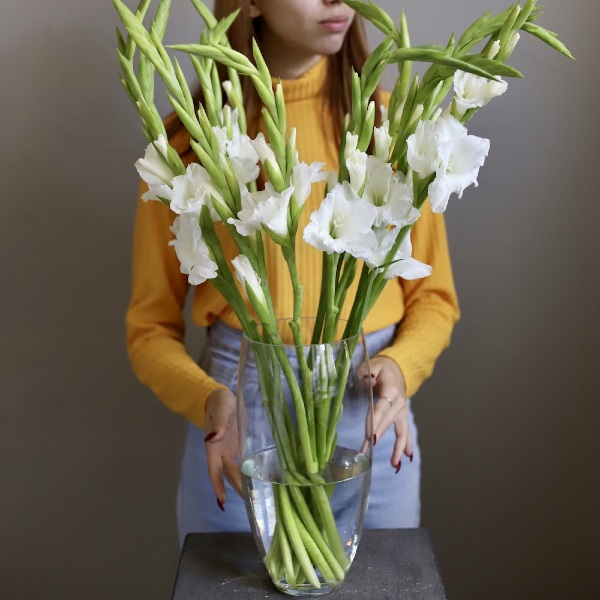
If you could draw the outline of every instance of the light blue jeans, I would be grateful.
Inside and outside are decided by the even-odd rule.
[[[243,501],[226,481],[227,497],[224,513],[218,507],[208,474],[204,442],[206,432],[189,423],[187,431],[177,498],[177,516],[180,545],[189,532],[249,531],[248,519]],[[379,441],[374,449],[369,506],[365,522],[365,528],[412,528],[420,526],[420,468],[421,458],[416,428],[409,401],[409,423],[413,454],[412,463],[404,456],[401,470],[397,475],[390,462],[395,438],[392,427]],[[210,330],[204,353],[200,362],[201,366],[217,380],[226,385],[235,393],[237,381],[237,370],[241,339],[241,333],[219,321]],[[392,342],[394,326],[367,335],[366,340],[369,356],[373,356]],[[364,433],[364,423],[357,422],[356,426]]]

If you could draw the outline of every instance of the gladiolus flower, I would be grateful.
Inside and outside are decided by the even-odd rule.
[[[217,264],[212,260],[208,246],[202,238],[201,229],[197,218],[189,215],[180,215],[175,220],[171,229],[177,238],[168,243],[174,248],[180,263],[180,272],[188,275],[189,284],[198,285],[217,276]]]
[[[507,82],[502,80],[499,81],[491,80],[469,73],[457,70],[454,75],[454,92],[455,90],[454,102],[458,115],[463,115],[467,110],[484,106],[492,99],[503,94],[507,88]]]
[[[298,206],[303,206],[311,191],[312,184],[327,179],[327,173],[321,170],[325,163],[313,163],[309,165],[305,163],[298,163],[292,168],[291,184],[294,189],[293,196]]]
[[[345,162],[349,173],[350,183],[355,192],[359,193],[364,185],[367,172],[367,161],[368,155],[364,152],[357,150],[358,136],[349,132],[346,134],[346,143],[344,152]]]
[[[431,266],[412,258],[412,245],[410,239],[410,231],[406,236],[400,245],[392,261],[387,258],[390,251],[391,251],[399,231],[382,228],[377,231],[376,235],[378,242],[378,249],[365,258],[365,262],[372,267],[378,267],[383,271],[383,266],[389,262],[385,276],[387,280],[399,277],[407,280],[423,278],[430,275],[432,271]]]
[[[477,187],[477,179],[480,167],[482,166],[489,151],[489,140],[467,134],[467,129],[450,115],[439,119],[437,126],[437,130],[440,142],[439,151],[440,163],[436,171],[436,177],[429,188],[429,198],[433,212],[443,212],[446,208],[450,195],[455,192],[461,198],[465,188],[472,184]]]
[[[436,176],[428,190],[431,207],[434,212],[443,212],[446,208],[450,195],[455,192],[460,198],[465,188],[472,184],[476,186],[479,169],[483,164],[489,151],[489,140],[467,134],[467,129],[455,118],[449,114],[442,117],[437,122],[429,121],[419,123],[415,133],[407,139],[408,149],[407,158],[410,168],[425,178],[435,172]]]
[[[288,224],[287,219],[290,199],[295,188],[290,187],[280,193],[276,192],[271,184],[267,183],[264,190],[254,193],[248,192],[242,195],[242,209],[238,214],[238,219],[229,218],[228,222],[234,225],[240,235],[249,236],[264,226],[281,236],[288,236]]]
[[[171,189],[170,185],[173,179],[174,175],[166,160],[168,143],[165,137],[161,135],[157,140],[147,146],[144,157],[135,162],[135,166],[141,178],[148,184],[149,188],[148,192],[144,193],[142,197],[143,200],[159,200],[160,197],[166,200],[171,200]]]
[[[254,300],[258,301],[265,309],[267,307],[265,295],[261,285],[261,281],[251,264],[249,259],[244,255],[240,254],[232,260],[235,271],[236,278],[244,287],[249,296],[254,296]]]
[[[327,195],[317,210],[312,213],[310,220],[304,231],[304,240],[327,254],[347,252],[353,256],[361,258],[371,253],[377,246],[377,240],[372,228],[376,215],[375,209],[372,205],[358,197],[348,182],[335,186]]]
[[[211,214],[214,221],[219,220],[218,216],[212,207],[212,196],[216,197],[223,203],[221,195],[217,190],[212,181],[207,171],[200,165],[196,163],[191,163],[187,168],[185,174],[174,178],[170,207],[176,214],[185,214],[199,218],[200,212],[203,205],[208,206],[211,210]]]

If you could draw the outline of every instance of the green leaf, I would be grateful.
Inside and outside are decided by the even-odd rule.
[[[225,43],[229,44],[225,35],[237,17],[241,9],[238,9],[233,12],[217,23],[211,30],[210,40],[211,42],[220,43],[224,37],[225,39]]]
[[[246,75],[253,75],[257,73],[256,68],[247,60],[249,67],[244,62],[240,62],[231,58],[222,52],[221,46],[216,47],[211,45],[199,44],[176,44],[167,46],[168,48],[187,53],[196,55],[214,60],[234,69],[240,73]]]
[[[446,53],[441,52],[420,47],[399,49],[391,53],[390,58],[390,62],[396,62],[402,60],[407,60],[427,62],[465,71],[491,79],[495,79],[492,75],[483,69],[457,58],[452,57]]]
[[[525,23],[522,29],[528,33],[536,37],[551,47],[567,57],[574,60],[574,57],[565,45],[557,38],[555,34],[542,27],[532,23]]]
[[[206,6],[202,0],[192,0],[192,3],[209,29],[213,29],[217,24],[217,20],[211,10]]]
[[[165,33],[169,18],[171,4],[171,0],[161,0],[160,4],[158,8],[155,16],[152,22],[151,28],[155,30],[158,37],[161,41],[163,38]]]
[[[519,71],[511,66],[496,60],[478,56],[464,56],[460,58],[467,63],[482,69],[490,74],[494,76],[522,78],[523,74]]]

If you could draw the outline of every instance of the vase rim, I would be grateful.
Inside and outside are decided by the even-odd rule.
[[[290,342],[284,342],[284,344],[267,342],[262,340],[256,340],[248,336],[244,330],[243,335],[243,339],[255,345],[274,346],[293,347],[297,348],[301,347],[320,346],[325,344],[336,345],[358,338],[362,338],[364,332],[362,327],[357,332],[350,335],[344,336],[344,332],[348,319],[340,318],[336,324],[335,333],[331,341],[314,343],[309,341],[298,345],[293,342],[291,328],[289,324],[294,320],[291,316],[286,318],[278,318],[275,320],[280,334],[285,327],[286,337],[289,336]],[[306,316],[308,317],[300,317],[300,322],[305,323],[316,322],[316,317]],[[260,332],[263,328],[263,324],[257,320],[256,324]],[[305,331],[301,324],[301,335],[305,340]]]

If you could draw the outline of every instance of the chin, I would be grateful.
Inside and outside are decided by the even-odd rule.
[[[339,39],[332,39],[325,41],[319,45],[319,49],[316,49],[319,54],[324,55],[332,55],[338,53],[343,46],[344,36],[340,36]]]

